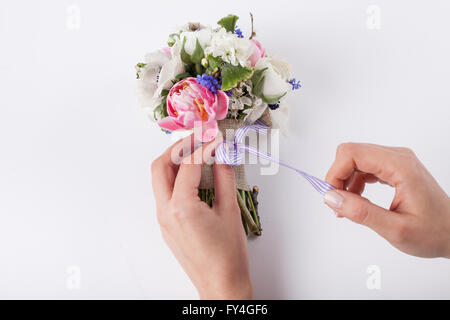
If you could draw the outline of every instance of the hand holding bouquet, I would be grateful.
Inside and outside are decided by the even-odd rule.
[[[286,129],[289,108],[285,102],[287,93],[300,87],[300,83],[290,77],[290,65],[277,57],[268,56],[261,43],[254,39],[253,25],[250,37],[246,39],[241,31],[236,25],[239,17],[230,15],[218,21],[218,27],[214,28],[195,23],[190,23],[169,36],[168,47],[146,55],[144,62],[136,65],[140,101],[142,106],[163,131],[169,133],[179,130],[192,130],[197,140],[205,143],[214,139],[220,130],[226,137],[225,130],[236,129],[249,125],[262,118],[274,128]],[[261,235],[261,225],[259,217],[257,201],[258,187],[251,189],[246,180],[244,166],[235,166],[235,172],[238,202],[241,209],[243,224],[247,234]],[[202,169],[202,179],[199,189],[199,198],[212,207],[214,201],[214,181],[211,167],[205,165]]]

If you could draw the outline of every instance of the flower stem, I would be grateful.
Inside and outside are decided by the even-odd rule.
[[[241,215],[242,223],[246,234],[248,237],[249,232],[247,224],[243,216],[244,215]]]
[[[237,192],[237,198],[239,206],[241,210],[242,215],[248,226],[250,231],[255,234],[259,236],[261,233],[258,226],[256,225],[254,220],[245,203],[244,199],[241,194],[241,193],[238,189]]]
[[[253,219],[261,232],[261,229],[259,221],[254,204],[252,199],[251,194],[249,191],[246,191],[247,195],[247,199],[249,204],[249,208],[252,214],[253,218]]]
[[[243,225],[245,231],[247,236],[248,236],[250,232],[260,237],[262,231],[256,206],[257,206],[257,201],[255,204],[254,192],[243,190],[236,189],[238,203],[241,211],[241,217]],[[198,189],[198,195],[201,201],[206,203],[208,206],[213,207],[215,199],[215,189]]]

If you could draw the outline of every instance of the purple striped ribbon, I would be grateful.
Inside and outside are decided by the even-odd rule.
[[[227,164],[233,166],[239,166],[242,162],[245,155],[245,151],[251,154],[253,154],[260,158],[268,160],[295,171],[303,177],[320,193],[324,195],[329,191],[336,189],[335,187],[329,184],[324,181],[306,173],[266,153],[260,151],[253,147],[245,145],[244,141],[245,137],[250,130],[253,130],[261,134],[266,134],[269,128],[261,119],[254,123],[254,124],[237,129],[233,141],[229,141],[225,140],[224,143],[219,146],[216,151],[216,160],[220,163]]]

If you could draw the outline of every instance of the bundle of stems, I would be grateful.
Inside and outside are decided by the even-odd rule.
[[[259,192],[259,188],[255,186],[252,191],[248,191],[239,189],[236,189],[237,202],[241,211],[242,224],[248,237],[251,233],[256,236],[261,236],[262,230],[260,220],[258,213],[258,204],[257,197]],[[198,194],[200,199],[211,207],[213,206],[215,196],[214,189],[199,189]]]

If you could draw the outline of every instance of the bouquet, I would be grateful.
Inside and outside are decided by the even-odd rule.
[[[255,38],[252,14],[250,35],[247,39],[237,25],[238,17],[234,15],[229,15],[219,21],[217,27],[204,26],[199,23],[189,23],[168,36],[168,46],[146,55],[144,61],[136,65],[139,99],[142,107],[167,135],[176,130],[192,130],[197,139],[203,142],[212,141],[220,130],[225,137],[225,130],[238,129],[262,119],[273,128],[286,129],[289,109],[285,101],[286,96],[289,92],[300,88],[300,83],[290,77],[290,64],[276,56],[269,56],[263,46]],[[260,236],[262,230],[258,210],[258,187],[250,188],[245,175],[245,167],[241,165],[234,167],[237,188],[236,195],[242,215],[242,222],[247,234]],[[202,177],[199,189],[199,198],[212,207],[214,201],[214,180],[211,166],[205,164],[202,168]]]

